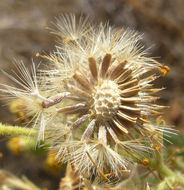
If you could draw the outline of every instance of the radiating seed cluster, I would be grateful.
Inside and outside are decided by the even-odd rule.
[[[17,65],[20,75],[15,78],[7,74],[8,77],[18,84],[21,88],[4,85],[1,91],[5,94],[4,98],[20,98],[24,104],[23,119],[29,119],[29,124],[38,129],[38,140],[44,140],[52,145],[53,150],[58,152],[57,155],[60,161],[69,162],[74,170],[83,175],[94,175],[108,181],[114,177],[119,179],[134,160],[142,159],[143,155],[154,148],[152,139],[156,139],[161,143],[159,140],[163,130],[151,127],[150,121],[154,119],[153,116],[160,115],[160,110],[165,107],[158,105],[154,102],[159,98],[153,94],[163,89],[153,87],[153,81],[168,72],[169,68],[148,57],[140,42],[141,36],[130,30],[120,29],[113,28],[107,24],[102,24],[94,25],[87,19],[83,19],[83,15],[77,20],[76,15],[63,15],[58,19],[56,25],[57,29],[52,32],[59,36],[60,41],[60,45],[56,47],[56,51],[48,56],[39,54],[36,55],[49,61],[48,66],[44,69],[37,71],[33,63],[32,72],[28,71],[23,64]],[[156,134],[157,138],[152,138]]]

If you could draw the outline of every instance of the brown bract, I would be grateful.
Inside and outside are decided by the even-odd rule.
[[[74,104],[58,109],[58,112],[66,114],[79,114],[78,119],[69,127],[72,131],[84,124],[85,122],[89,121],[83,134],[81,140],[89,141],[94,135],[95,131],[98,131],[98,139],[107,145],[108,143],[107,139],[112,139],[116,144],[121,136],[128,135],[131,128],[135,128],[135,130],[143,125],[147,121],[145,117],[147,113],[154,114],[160,114],[156,110],[161,108],[153,103],[158,97],[153,97],[150,92],[155,90],[150,88],[149,83],[157,77],[150,75],[145,77],[140,75],[138,78],[135,74],[140,68],[133,70],[132,68],[128,68],[128,63],[126,60],[116,63],[111,54],[106,54],[102,60],[102,62],[98,64],[93,57],[89,57],[88,61],[89,69],[89,73],[84,73],[81,69],[77,69],[73,76],[73,80],[77,83],[67,84],[67,90],[73,95],[69,98],[73,100]],[[142,92],[149,92],[145,95],[141,95]],[[97,130],[94,130],[96,126]]]

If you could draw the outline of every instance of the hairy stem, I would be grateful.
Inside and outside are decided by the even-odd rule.
[[[158,152],[160,151],[155,151],[155,157],[150,163],[150,167],[154,168],[161,176],[162,178],[166,177],[173,176],[175,175],[173,171],[167,167],[164,163],[162,153]]]
[[[151,161],[149,166],[157,171],[159,174],[163,179],[158,185],[156,188],[156,190],[166,190],[170,188],[173,188],[175,184],[179,184],[180,186],[184,187],[184,176],[180,175],[179,175],[175,172],[170,169],[164,162],[162,153],[158,152],[160,151],[155,151],[155,158]]]
[[[34,136],[38,133],[37,132],[36,130],[23,127],[13,126],[7,125],[3,125],[5,124],[0,123],[0,135],[7,136],[20,136],[18,135],[27,136]]]

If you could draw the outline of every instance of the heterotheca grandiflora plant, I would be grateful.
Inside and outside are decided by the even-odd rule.
[[[116,28],[104,23],[93,24],[89,19],[82,16],[78,19],[73,14],[69,15],[63,15],[56,20],[55,29],[51,31],[58,36],[59,44],[54,52],[49,55],[43,55],[38,53],[37,56],[42,57],[45,62],[39,70],[33,62],[31,71],[22,63],[16,63],[17,71],[12,75],[5,73],[17,86],[12,86],[1,84],[2,98],[9,100],[15,99],[11,107],[12,111],[16,114],[18,114],[19,120],[37,130],[37,141],[39,142],[43,140],[51,145],[51,149],[57,151],[56,158],[61,162],[67,162],[80,176],[92,178],[98,176],[100,180],[111,181],[118,180],[126,174],[138,163],[146,165],[150,158],[156,157],[154,151],[160,151],[162,144],[164,131],[169,134],[174,132],[158,122],[161,118],[157,118],[157,125],[153,124],[157,116],[160,116],[162,111],[166,107],[156,104],[158,97],[153,95],[163,89],[153,87],[153,81],[161,76],[165,76],[170,69],[149,57],[147,52],[141,42],[143,36],[129,29]]]

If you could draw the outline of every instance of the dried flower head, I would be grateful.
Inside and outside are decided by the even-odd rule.
[[[114,173],[117,177],[121,172],[121,170],[126,169],[129,162],[138,153],[149,150],[141,144],[143,137],[144,139],[151,130],[147,127],[150,122],[148,118],[162,113],[159,111],[165,107],[154,103],[158,98],[153,94],[163,89],[159,88],[154,88],[152,82],[161,75],[165,75],[170,68],[162,65],[151,58],[146,57],[146,52],[140,44],[141,36],[130,30],[119,29],[115,29],[107,25],[100,24],[98,28],[96,25],[94,29],[91,25],[87,30],[88,32],[80,37],[67,42],[62,47],[57,49],[52,59],[53,66],[57,69],[60,64],[60,69],[56,72],[51,73],[49,81],[53,81],[53,84],[58,84],[57,88],[68,94],[64,101],[66,105],[56,111],[67,116],[75,114],[75,118],[69,121],[68,127],[70,130],[69,138],[59,146],[61,147],[58,155],[62,152],[62,156],[61,160],[66,160],[72,162],[80,172],[103,173]],[[68,37],[60,35],[63,41]],[[68,25],[73,25],[73,22],[69,22]],[[62,74],[67,71],[67,76]],[[70,26],[67,28],[74,28],[74,26]]]
[[[37,55],[43,58],[48,59],[50,63],[46,69],[40,71],[39,82],[40,89],[38,89],[36,82],[31,82],[31,90],[24,85],[26,92],[8,87],[7,90],[0,90],[6,93],[22,98],[26,101],[36,96],[39,109],[33,107],[35,100],[32,105],[25,106],[42,116],[38,119],[40,124],[39,135],[39,140],[44,138],[53,143],[53,149],[59,150],[57,156],[63,161],[69,161],[80,174],[95,175],[99,174],[103,178],[108,181],[112,176],[119,177],[122,173],[126,172],[130,162],[132,162],[136,159],[144,158],[142,154],[153,147],[146,147],[145,142],[151,140],[149,133],[157,133],[159,130],[149,128],[150,118],[155,115],[160,115],[160,110],[165,107],[154,103],[158,98],[153,94],[163,89],[153,87],[153,81],[162,75],[165,75],[169,70],[168,66],[164,66],[153,59],[147,57],[147,52],[140,43],[142,36],[128,29],[118,29],[111,27],[108,23],[96,25],[88,24],[88,20],[80,17],[79,22],[74,15],[63,15],[56,25],[58,30],[56,33],[61,39],[61,46],[56,47],[56,51],[49,56]],[[26,71],[22,69],[28,81],[32,81]],[[36,77],[34,72],[34,81]]]

